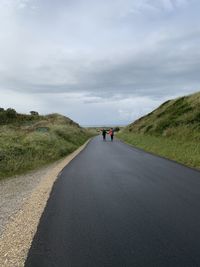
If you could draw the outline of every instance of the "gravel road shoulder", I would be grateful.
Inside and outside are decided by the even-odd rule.
[[[64,159],[36,171],[17,177],[0,181],[0,266],[5,267],[18,267],[24,266],[24,263],[33,238],[36,231],[39,220],[48,200],[52,187],[60,172],[71,160],[83,150],[89,141]]]

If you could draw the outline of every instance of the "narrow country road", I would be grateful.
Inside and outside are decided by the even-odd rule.
[[[165,266],[192,267],[200,266],[200,172],[185,167],[170,161],[154,156],[115,140],[113,143],[109,141],[103,142],[100,137],[95,137],[81,153],[68,165],[64,169],[53,187],[49,200],[42,216],[25,265],[27,267],[141,267],[161,267]]]

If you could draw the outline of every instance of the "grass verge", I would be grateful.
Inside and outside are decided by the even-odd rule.
[[[118,137],[128,143],[152,153],[171,159],[188,166],[200,169],[200,92],[194,94],[167,101],[148,114],[138,119],[120,131]]]
[[[185,138],[179,138],[177,135],[177,138],[169,138],[162,136],[156,136],[143,134],[133,133],[121,132],[116,136],[120,139],[136,147],[144,149],[145,151],[153,153],[166,158],[171,159],[188,166],[200,169],[200,142],[196,142],[196,140],[191,138],[188,142]]]

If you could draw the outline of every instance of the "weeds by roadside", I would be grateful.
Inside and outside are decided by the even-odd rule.
[[[171,159],[188,166],[193,167],[200,169],[200,143],[197,143],[192,141],[188,141],[186,142],[177,138],[177,139],[168,138],[160,136],[160,137],[156,136],[136,134],[120,133],[118,137],[128,143],[152,153]]]

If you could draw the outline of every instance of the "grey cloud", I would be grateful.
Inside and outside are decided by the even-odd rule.
[[[98,106],[105,105],[111,100],[115,102],[136,97],[148,98],[150,109],[160,97],[161,101],[166,98],[191,92],[199,89],[200,79],[199,73],[200,67],[200,55],[199,48],[200,42],[199,17],[200,3],[196,0],[178,0],[174,1],[166,0],[151,1],[147,0],[119,0],[113,1],[109,0],[95,1],[90,0],[64,1],[46,1],[35,0],[21,1],[17,4],[21,5],[21,9],[6,7],[6,15],[0,21],[0,29],[2,33],[0,40],[0,90],[11,90],[19,95],[28,94],[42,98],[49,111],[52,107],[46,102],[60,103],[61,110],[65,110],[65,103],[71,101],[67,96],[71,93],[76,93],[78,97],[82,97],[82,101],[79,105],[80,113],[86,108],[89,114],[88,108],[94,104]],[[132,113],[121,104],[120,115],[127,116]],[[72,104],[70,104],[71,109],[66,111],[79,117]],[[0,4],[0,18],[5,8]],[[64,99],[60,102],[64,94],[68,94]],[[156,100],[150,105],[152,99]],[[16,1],[10,1],[11,5]],[[146,112],[145,106],[142,112]],[[97,107],[96,112],[100,112]]]

